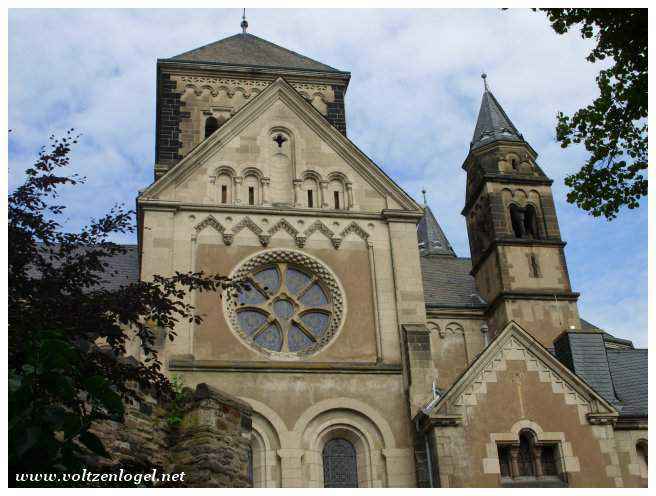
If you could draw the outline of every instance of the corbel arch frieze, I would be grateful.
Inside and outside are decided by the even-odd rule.
[[[306,239],[310,237],[313,233],[319,231],[332,242],[333,246],[337,249],[341,244],[342,238],[335,235],[336,234],[321,221],[317,219],[310,227],[304,231],[304,235]]]
[[[240,220],[232,229],[232,234],[235,235],[239,234],[242,230],[247,229],[253,233],[258,236],[259,239],[262,246],[267,246],[270,240],[270,234],[265,233],[254,221],[247,216]]]
[[[348,226],[341,231],[340,236],[344,240],[348,235],[352,233],[356,235],[361,238],[364,242],[368,242],[369,234],[364,229],[355,222],[351,222]]]

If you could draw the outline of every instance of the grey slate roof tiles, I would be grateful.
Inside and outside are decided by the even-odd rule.
[[[516,141],[523,142],[523,137],[519,132],[496,99],[490,91],[486,90],[483,95],[480,109],[470,148],[475,149],[498,140]]]
[[[455,253],[430,208],[426,205],[424,215],[418,225],[417,230],[420,252],[422,254],[449,254],[455,256]]]
[[[203,62],[245,66],[279,68],[342,73],[334,68],[248,33],[240,33],[183,53],[168,59],[172,61]]]
[[[423,283],[425,303],[427,308],[438,308],[442,307],[457,308],[482,308],[486,306],[476,288],[474,278],[470,275],[471,267],[471,258],[459,258],[453,255],[426,255],[419,258],[423,277]]]
[[[608,362],[616,394],[620,401],[622,406],[620,413],[623,416],[648,416],[648,354],[647,349],[607,349]]]

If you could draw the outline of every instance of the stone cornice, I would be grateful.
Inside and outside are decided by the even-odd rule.
[[[251,77],[259,75],[275,79],[281,75],[288,76],[296,76],[317,81],[318,77],[330,81],[338,82],[343,85],[348,85],[351,76],[350,72],[344,71],[325,71],[313,69],[297,69],[282,67],[227,64],[218,62],[196,61],[169,59],[157,59],[157,64],[158,70],[165,67],[169,71],[179,71],[188,74],[190,70],[201,72],[205,72],[214,75],[224,72],[226,76],[234,77],[237,75],[243,75],[243,77]]]
[[[323,374],[327,373],[340,374],[385,374],[398,375],[402,374],[402,368],[400,364],[383,364],[372,362],[301,362],[279,361],[245,362],[214,360],[197,360],[189,356],[171,356],[168,364],[169,370],[176,371],[234,372],[238,373],[249,372],[274,373],[318,373]]]
[[[348,218],[374,220],[382,221],[386,219],[382,213],[373,213],[349,210],[315,209],[292,207],[238,206],[231,206],[195,203],[185,203],[181,202],[156,199],[148,199],[139,197],[136,202],[142,210],[175,211],[173,212],[188,211],[202,212],[252,214],[267,215],[280,215],[306,217],[313,217]]]
[[[383,209],[381,212],[382,217],[389,222],[406,222],[417,223],[423,216],[423,212],[410,211],[406,210],[388,209]]]
[[[580,295],[580,293],[563,291],[502,291],[489,304],[485,312],[488,315],[495,310],[498,305],[507,300],[546,300],[571,301],[576,302]]]

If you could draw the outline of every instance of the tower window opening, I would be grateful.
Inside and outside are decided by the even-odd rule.
[[[339,193],[338,191],[334,191],[334,208],[336,209],[340,209],[340,202]]]
[[[227,202],[227,185],[221,185],[221,202],[222,204],[226,204]]]
[[[523,208],[513,204],[509,208],[512,227],[515,237],[520,238],[540,239],[538,226],[536,209],[531,204]]]
[[[307,201],[309,209],[314,207],[313,196],[313,192],[312,190],[308,190],[307,193]]]
[[[254,205],[255,203],[255,190],[253,186],[248,187],[248,191],[249,205]]]
[[[206,119],[205,124],[205,138],[209,137],[212,134],[219,128],[219,123],[218,121],[215,117],[211,116]]]
[[[517,159],[513,158],[511,160],[511,165],[513,170],[518,170],[517,161]]]

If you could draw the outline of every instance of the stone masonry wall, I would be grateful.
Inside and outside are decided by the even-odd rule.
[[[184,481],[178,485],[184,487],[253,487],[248,472],[248,460],[250,445],[252,410],[246,403],[204,384],[199,384],[194,391],[188,389],[184,390],[185,398],[180,411],[181,422],[175,426],[169,424],[170,406],[161,404],[149,397],[133,405],[126,405],[125,422],[105,421],[94,426],[94,433],[102,440],[112,459],[92,458],[90,470],[107,471],[124,467],[128,470],[139,471],[139,467],[156,467],[163,473],[185,473]]]

